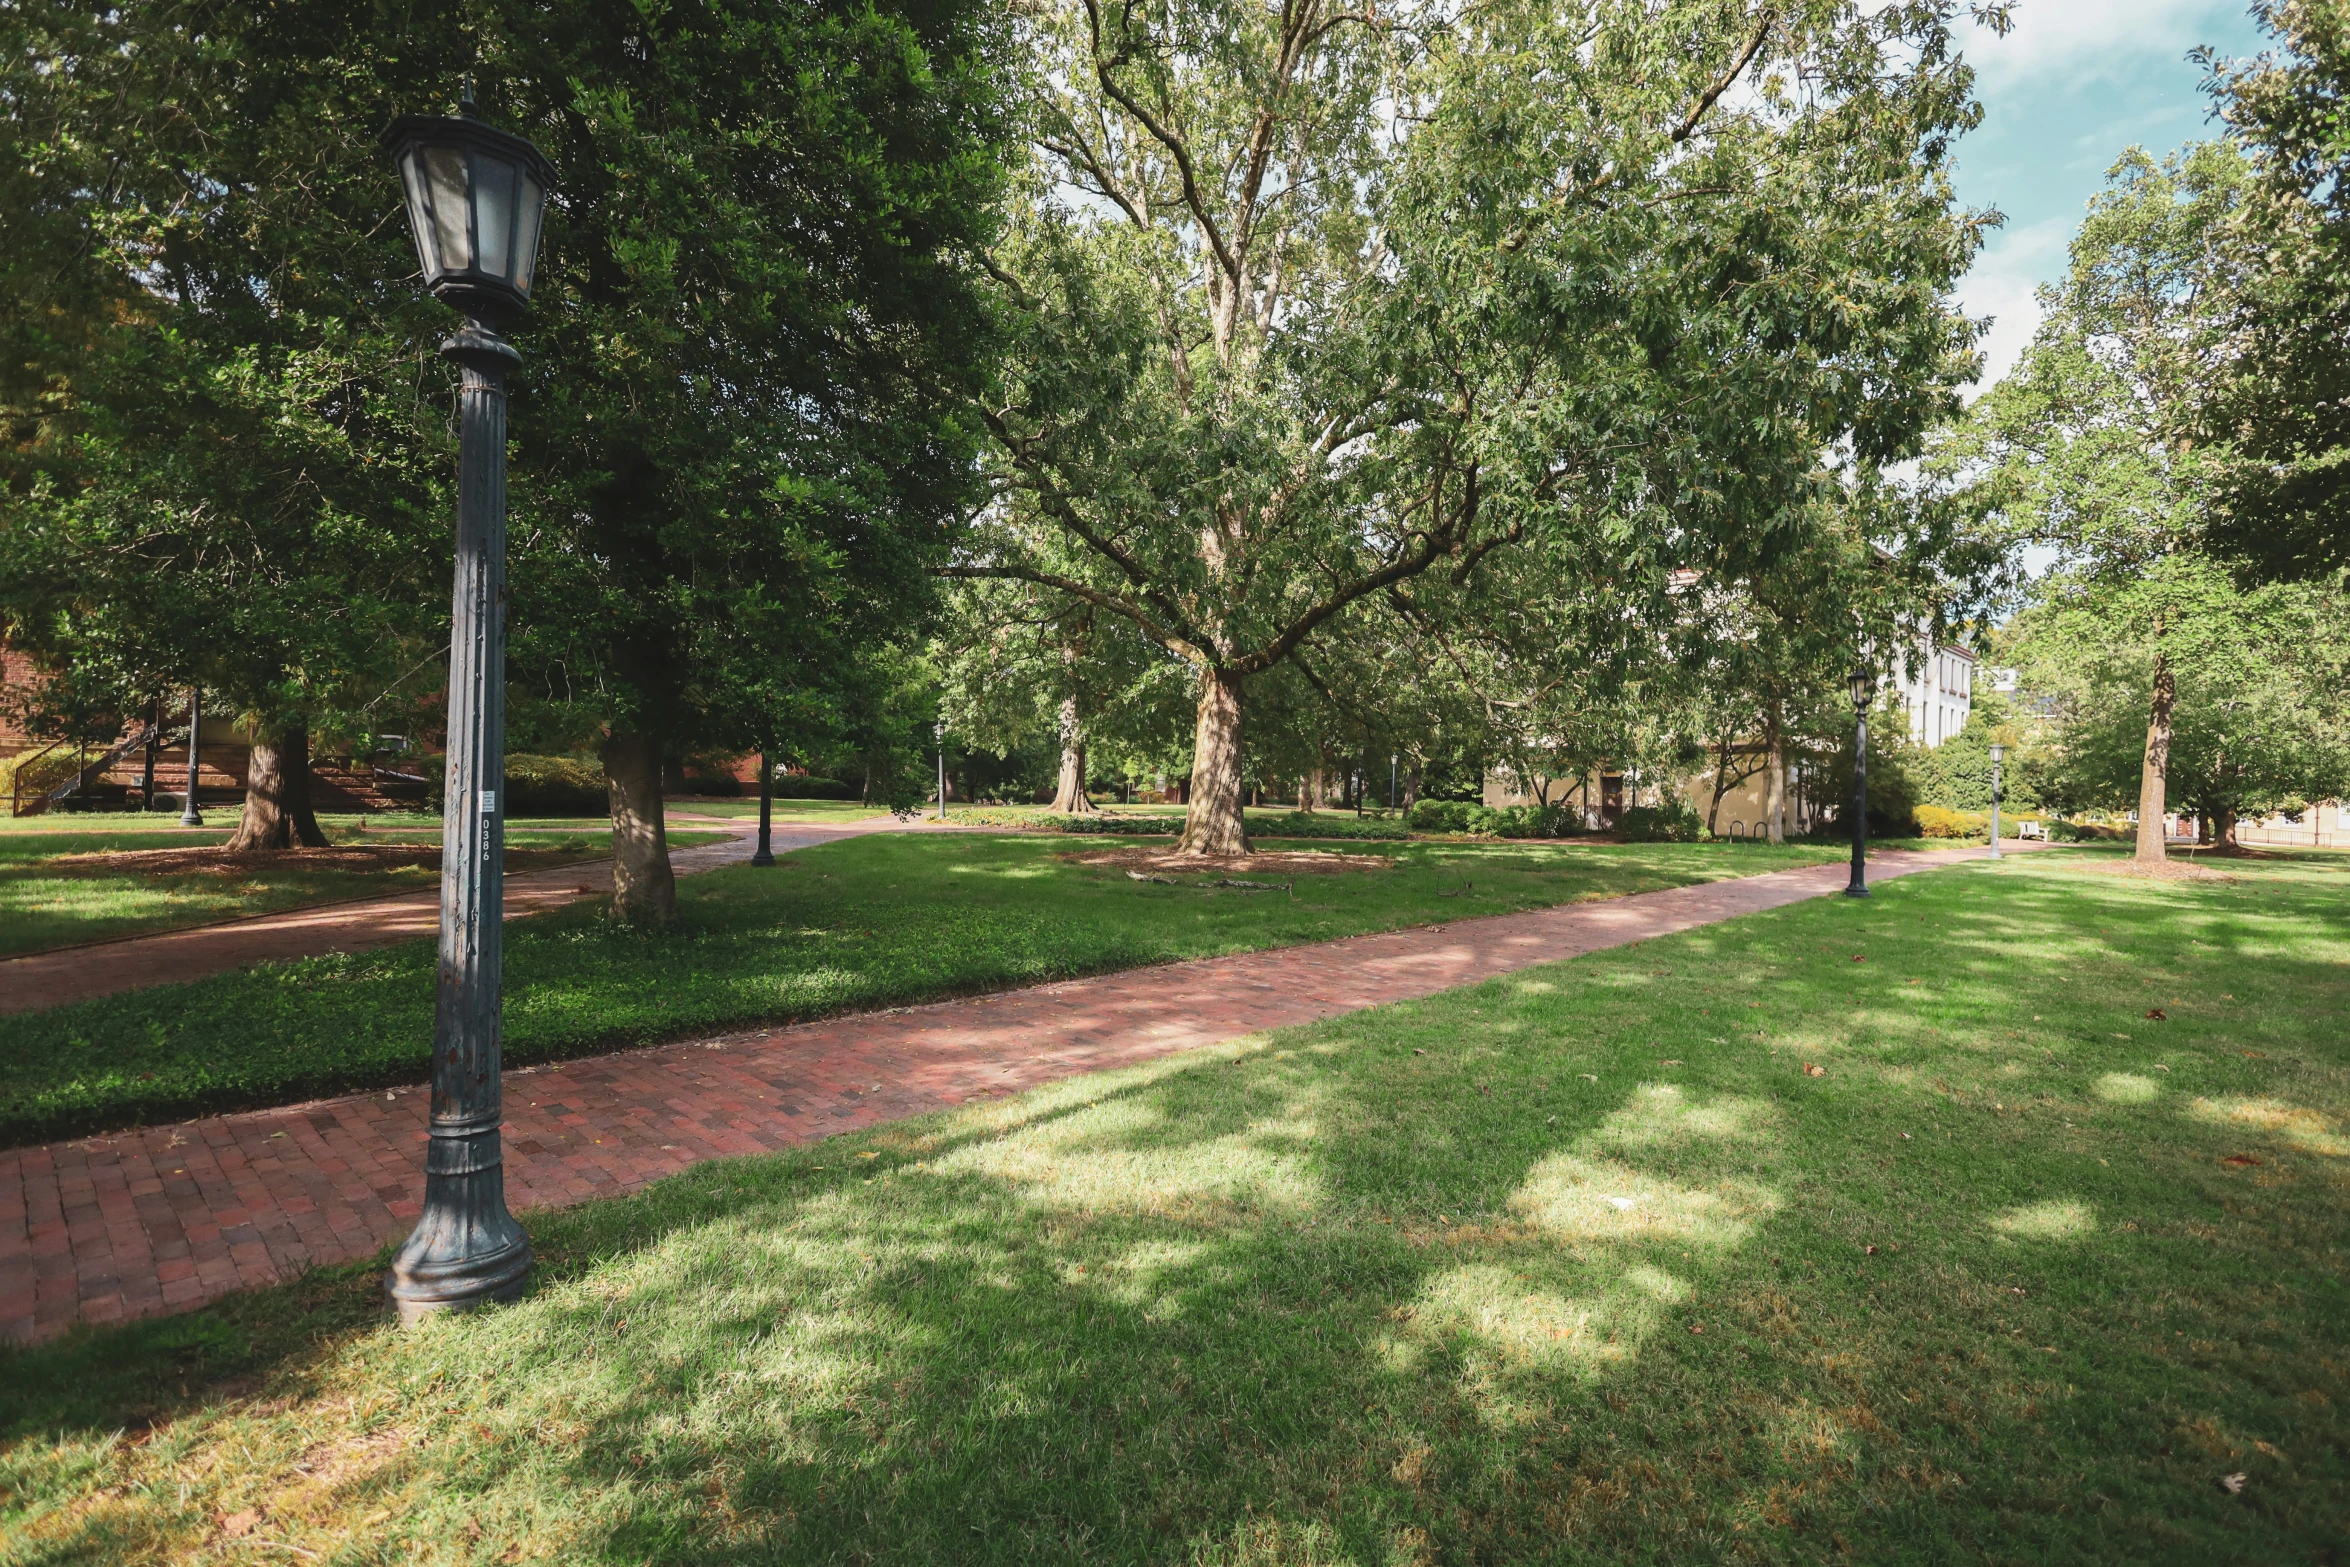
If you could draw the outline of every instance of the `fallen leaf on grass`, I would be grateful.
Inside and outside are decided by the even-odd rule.
[[[1824,1077],[1827,1073],[1825,1067],[1809,1062],[1804,1062],[1801,1067],[1805,1075],[1812,1077]]]
[[[1579,1076],[1585,1080],[1591,1081],[1597,1084],[1598,1080],[1595,1074],[1585,1073],[1580,1073]]]
[[[2230,1494],[2240,1494],[2244,1489],[2249,1476],[2243,1472],[2236,1472],[2221,1477],[2219,1485]]]
[[[1864,1255],[1875,1255],[1878,1251],[1878,1247],[1873,1244],[1869,1244],[1864,1247]]]
[[[1856,954],[1852,956],[1851,961],[1856,962],[1862,962],[1866,961],[1864,955]]]
[[[1669,1067],[1682,1065],[1684,1061],[1677,1059],[1665,1059],[1660,1061],[1660,1065]]]
[[[2266,1059],[2266,1053],[2247,1049],[2245,1050],[2240,1050],[2239,1054],[2247,1058],[2262,1059]]]
[[[1692,1324],[1689,1331],[1694,1334],[1702,1334],[1704,1330],[1703,1324]]]
[[[218,1521],[221,1532],[232,1538],[243,1538],[250,1534],[260,1522],[260,1514],[252,1510],[245,1510],[222,1516]]]
[[[2158,1007],[2149,1010],[2146,1015],[2149,1020],[2160,1022],[2167,1020],[2165,1011]]]
[[[2220,1162],[2225,1165],[2238,1167],[2255,1166],[2261,1165],[2262,1161],[2255,1157],[2242,1154],[2234,1154],[2223,1158]]]

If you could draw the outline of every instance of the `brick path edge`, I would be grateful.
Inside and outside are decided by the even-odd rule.
[[[1840,891],[1847,868],[1824,865],[1558,907],[1121,972],[976,997],[676,1043],[507,1073],[507,1193],[517,1212],[627,1193],[707,1160],[767,1152],[968,1101],[1446,990],[1533,966],[1757,913]],[[428,1094],[419,1086],[0,1151],[0,1339],[36,1343],[80,1323],[100,1324],[187,1310],[236,1291],[289,1280],[308,1268],[366,1257],[407,1232],[419,1212]],[[1872,880],[1889,879],[1973,856],[1952,851],[1872,857]]]

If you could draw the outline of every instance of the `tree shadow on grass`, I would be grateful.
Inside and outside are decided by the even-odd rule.
[[[227,1556],[224,1517],[300,1550],[496,1557],[510,1544],[580,1561],[1497,1561],[1641,1558],[1819,1560],[1846,1543],[1870,1559],[2227,1559],[2318,1537],[2329,1484],[2324,1407],[2292,1402],[2326,1325],[2274,1294],[2275,1246],[2226,1181],[2332,1170],[2340,1127],[2309,1094],[2235,1095],[2138,1071],[2135,1046],[2045,1070],[2039,1120],[1932,1086],[1983,1066],[2042,1065],[2042,1042],[2003,1028],[1883,1039],[1906,1000],[1897,931],[1960,977],[2013,951],[1997,920],[1964,900],[1899,895],[1870,910],[1785,911],[1772,920],[1279,1035],[1261,1049],[1202,1052],[766,1158],[699,1167],[634,1198],[532,1219],[551,1266],[525,1304],[402,1336],[332,1293],[309,1320],[296,1290],[250,1297],[237,1320],[273,1325],[241,1403],[196,1378],[179,1419],[130,1449],[110,1443],[100,1389],[0,1458],[28,1560]],[[1698,1055],[1691,976],[1777,943],[1837,1003],[1849,1026],[1812,1021],[1831,1075],[1814,1080],[1759,1038]],[[166,1351],[134,1331],[15,1360],[55,1381]],[[2246,1304],[2290,1321],[2267,1346],[2210,1348]],[[2103,1173],[2147,1151],[2193,1166],[2191,1177]],[[2262,1482],[2240,1508],[2204,1472],[2222,1461]],[[2122,1070],[2154,1086],[2106,1096],[2095,1087]],[[2073,913],[2119,910],[2094,892],[2065,895]],[[2264,1162],[2232,1171],[2219,1156],[2240,1145]]]
[[[1634,1162],[1665,1106],[1651,1093],[1585,1127],[1546,1125],[1550,1165],[1466,1138],[1430,1143],[1439,1188],[1483,1197],[1456,1215],[1423,1212],[1409,1160],[1352,1161],[1323,1125],[1395,1094],[1432,1092],[1416,1057],[1340,1045],[1307,1055],[1189,1058],[772,1159],[703,1166],[634,1199],[533,1221],[558,1264],[520,1306],[399,1336],[339,1300],[343,1314],[244,1349],[235,1384],[193,1385],[160,1439],[204,1445],[239,1427],[265,1516],[307,1549],[302,1529],[462,1491],[485,1513],[487,1536],[556,1541],[569,1560],[721,1562],[753,1557],[930,1560],[1149,1559],[1291,1550],[1308,1535],[1357,1560],[1407,1559],[1439,1475],[1512,1469],[1493,1442],[1524,1430],[1557,1384],[1621,1374],[1674,1300],[1719,1261],[1717,1244],[1692,1266],[1690,1215],[1713,1195],[1640,1173]],[[229,1511],[229,1498],[184,1518],[101,1504],[54,1535],[54,1561],[163,1548]],[[142,1393],[171,1378],[164,1360],[204,1335],[184,1325],[101,1336],[45,1352],[58,1379],[104,1355],[149,1362]],[[132,1464],[100,1436],[122,1403],[86,1386],[70,1419],[20,1419],[15,1432],[68,1427],[46,1484],[79,1465]],[[215,1409],[223,1392],[346,1412],[324,1423]],[[346,1416],[358,1388],[430,1389],[419,1405],[392,1399],[371,1432]],[[1582,1208],[1590,1181],[1625,1186],[1644,1212]],[[277,1291],[205,1317],[300,1309],[295,1291]],[[16,1486],[44,1483],[19,1452]],[[1724,1141],[1724,1172],[1751,1161]]]

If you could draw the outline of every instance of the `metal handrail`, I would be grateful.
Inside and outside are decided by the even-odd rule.
[[[33,811],[28,813],[22,808],[23,782],[28,765],[64,745],[66,741],[59,739],[28,755],[20,755],[11,773],[10,815],[12,819],[29,814],[38,814],[48,803],[44,797]]]
[[[27,762],[37,760],[69,742],[63,740],[55,741],[32,756],[19,762],[12,776],[11,818],[42,814],[50,807],[86,785],[93,775],[102,773],[132,751],[142,747],[159,728],[151,720],[142,720],[136,729],[91,761],[86,761],[67,779],[36,797],[27,810],[23,797],[23,780]],[[79,750],[84,749],[81,742],[73,742]]]

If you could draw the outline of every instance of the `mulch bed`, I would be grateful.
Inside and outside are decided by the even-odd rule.
[[[1167,874],[1215,876],[1281,874],[1333,874],[1394,868],[1395,858],[1379,854],[1336,851],[1310,852],[1268,852],[1226,857],[1185,856],[1167,848],[1062,853],[1057,858],[1079,864]]]

